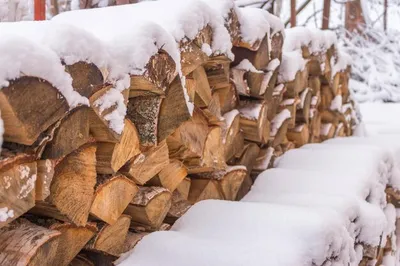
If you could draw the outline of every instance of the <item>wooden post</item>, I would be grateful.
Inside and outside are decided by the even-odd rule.
[[[45,0],[34,0],[34,19],[35,21],[40,20],[45,20],[46,18],[46,11],[45,4]]]
[[[384,29],[386,32],[387,28],[387,21],[388,21],[387,17],[388,1],[389,0],[384,0],[384,12],[383,16],[384,22]]]
[[[291,15],[290,19],[291,27],[295,27],[296,25],[296,0],[291,0]]]
[[[322,29],[327,29],[329,28],[330,12],[331,1],[329,0],[324,0],[323,14],[322,23]]]

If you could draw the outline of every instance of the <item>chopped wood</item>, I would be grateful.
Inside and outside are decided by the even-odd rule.
[[[192,205],[179,193],[180,192],[176,190],[172,193],[171,204],[171,208],[170,208],[166,217],[165,220],[167,223],[171,224],[175,223],[175,221],[187,212]]]
[[[184,94],[184,89],[182,86],[181,79],[177,76],[173,81],[168,88],[166,92],[166,97],[162,100],[159,113],[157,131],[157,135],[158,143],[164,140],[171,134],[184,122],[190,119],[191,115],[189,113]]]
[[[70,262],[69,266],[95,266],[93,262],[84,256],[80,254],[79,254]]]
[[[115,223],[132,200],[135,195],[138,191],[136,184],[125,176],[119,174],[111,177],[107,176],[97,176],[97,182],[98,184],[96,188],[92,205],[91,204],[90,214],[103,221],[111,225]]]
[[[147,185],[154,186],[161,186],[168,189],[172,193],[183,181],[186,178],[187,174],[187,170],[186,168],[181,161],[175,159],[171,159],[168,165],[167,165],[154,177],[147,182]]]
[[[312,99],[312,93],[309,89],[305,89],[300,95],[300,101],[298,105],[295,107],[297,108],[296,115],[296,122],[300,123],[304,123],[308,124],[310,119],[310,110]]]
[[[256,159],[256,161],[254,165],[252,170],[252,174],[259,174],[272,166],[274,148],[270,147],[266,148],[264,148],[260,149],[260,151]]]
[[[234,86],[236,91],[239,95],[250,96],[250,89],[247,80],[247,71],[242,69],[232,68],[231,67],[230,74],[231,80]]]
[[[69,107],[64,97],[62,97],[59,91],[48,82],[34,77],[25,76],[10,82],[9,86],[0,90],[0,109],[5,131],[3,137],[5,141],[14,142],[26,145],[31,145],[36,141],[40,134],[67,114]]]
[[[291,119],[289,118],[282,120],[280,124],[273,127],[279,126],[277,129],[276,133],[273,137],[271,133],[271,139],[270,143],[271,147],[275,147],[278,145],[279,145],[284,142],[286,136],[288,131]]]
[[[52,139],[47,143],[41,158],[50,159],[55,159],[60,158],[70,153],[89,141],[89,114],[90,108],[83,106],[82,107],[78,107],[70,111],[60,122],[56,127],[54,131]]]
[[[223,120],[221,113],[221,109],[219,97],[217,94],[213,94],[210,102],[208,107],[207,108],[203,108],[202,111],[208,122],[209,127],[210,126],[223,126],[224,124],[222,120]]]
[[[209,133],[208,122],[201,110],[195,107],[193,114],[192,119],[183,123],[176,131],[167,138],[167,142],[170,155],[170,158],[174,158],[185,162],[191,159],[195,158],[200,159],[203,153],[204,147],[208,133]]]
[[[267,115],[268,109],[266,103],[262,102],[263,103],[247,103],[243,105],[239,108],[240,116],[240,127],[244,134],[244,138],[247,140],[256,142],[264,144],[268,142],[270,130],[270,124]]]
[[[270,54],[269,48],[270,38],[267,33],[262,40],[259,47],[254,51],[250,50],[247,48],[239,47],[235,46],[232,48],[232,52],[233,52],[235,56],[235,61],[231,64],[234,66],[239,64],[242,60],[246,59],[250,61],[256,69],[261,70],[265,69],[267,66],[269,62],[269,52]]]
[[[143,226],[150,229],[158,229],[161,225],[169,210],[171,206],[171,192],[164,188],[160,187],[139,187],[139,191],[125,210],[125,214],[130,215],[132,219],[132,223],[138,225]]]
[[[0,157],[0,208],[1,212],[0,219],[0,228],[6,225],[26,212],[35,205],[35,183],[37,176],[37,167],[33,157],[26,154],[14,154],[5,150],[3,150]]]
[[[177,74],[176,67],[175,63],[171,56],[163,50],[159,50],[159,52],[151,57],[149,61],[145,67],[145,72],[141,75],[131,75],[130,82],[130,88],[129,97],[145,96],[149,93],[159,94],[163,94],[168,86],[173,80]]]
[[[153,147],[147,151],[143,153],[138,155],[131,160],[124,166],[121,168],[120,172],[126,176],[131,179],[136,183],[140,185],[144,184],[149,180],[156,175],[165,167],[169,164],[168,147],[165,140],[157,146]]]
[[[122,251],[122,253],[125,253],[131,251],[143,237],[149,234],[149,232],[131,232],[129,230],[125,239],[124,245]]]
[[[209,167],[215,169],[222,169],[226,167],[224,156],[224,152],[222,144],[222,131],[221,127],[211,127],[208,133],[205,141],[203,153],[201,159],[200,167]]]
[[[282,56],[282,49],[284,40],[284,36],[280,33],[282,32],[278,32],[274,34],[273,33],[271,40],[271,49],[270,54],[271,60],[275,59],[279,59],[281,62]]]
[[[230,85],[229,66],[231,61],[226,57],[224,56],[216,56],[216,57],[209,58],[211,59],[204,65],[204,67],[206,71],[208,81],[211,89],[215,90],[218,89],[224,88]]]
[[[332,138],[335,136],[336,128],[333,124],[329,123],[325,123],[321,124],[321,131],[320,136],[322,141]]]
[[[57,238],[58,246],[57,244],[56,255],[53,260],[48,262],[51,265],[58,265],[67,266],[86,244],[95,234],[97,231],[97,226],[93,223],[89,223],[84,226],[77,226],[73,224],[69,223],[61,223],[56,220],[52,219],[44,219],[31,216],[27,218],[32,222],[40,226],[47,228],[51,230],[56,230],[62,234]]]
[[[197,179],[192,179],[191,182],[190,190],[188,198],[188,201],[192,204],[194,204],[199,201],[209,199],[223,199],[223,196],[218,188],[218,184],[215,180]]]
[[[62,214],[66,215],[74,224],[82,226],[86,225],[93,198],[94,191],[94,187],[96,183],[96,148],[95,144],[87,144],[68,155],[56,166],[54,175],[50,189],[50,200]]]
[[[91,264],[88,265],[103,266],[114,266],[114,262],[117,260],[118,256],[111,255],[101,251],[93,250],[83,250],[79,253],[78,257],[85,258],[85,262],[89,261]],[[88,264],[84,264],[85,266]]]
[[[38,200],[42,201],[46,199],[50,194],[50,188],[51,182],[53,178],[55,170],[55,162],[56,161],[47,159],[45,160],[40,160],[36,162],[37,164],[37,178],[35,184],[35,200],[38,201]]]
[[[127,235],[130,225],[131,220],[130,216],[126,215],[121,215],[115,223],[111,225],[103,223],[98,223],[99,232],[86,244],[85,249],[98,251],[114,256],[119,256],[122,252],[124,247],[125,239]]]
[[[321,89],[321,82],[319,77],[317,76],[311,76],[308,81],[309,87],[311,90],[313,96],[317,95],[318,91],[319,93]]]
[[[240,200],[242,198],[247,194],[251,187],[253,183],[252,179],[250,177],[250,173],[252,172],[253,168],[256,163],[256,160],[260,152],[260,148],[254,143],[247,143],[246,147],[242,155],[238,161],[236,163],[237,165],[241,165],[245,166],[247,170],[247,174],[237,194],[236,200]]]
[[[290,115],[290,119],[288,127],[290,128],[294,128],[296,123],[296,117],[297,107],[300,102],[301,101],[297,98],[293,98],[291,99],[287,99],[282,102],[281,103],[280,109],[282,110],[285,109],[289,110],[291,117]]]
[[[105,117],[109,114],[114,111],[117,106],[115,105],[108,108],[104,110],[100,110],[100,106],[94,103],[98,102],[97,101],[111,90],[113,89],[113,85],[108,85],[94,93],[89,99],[91,107],[91,111],[89,113],[89,119],[90,133],[97,141],[106,142],[118,142],[121,136],[121,135],[116,132],[110,128],[110,123]],[[125,101],[124,104],[127,104],[129,90],[124,90],[126,91],[122,92]]]
[[[51,266],[57,254],[57,247],[59,243],[59,237],[61,234],[59,231],[48,229],[34,224],[25,219],[19,219],[8,225],[6,227],[0,228],[0,265],[22,265],[43,266],[47,265]]]
[[[139,135],[137,130],[134,124],[129,120],[125,118],[125,125],[119,143],[103,142],[97,142],[96,159],[96,167],[97,173],[102,174],[114,174],[131,159],[141,153],[140,150]]]
[[[194,70],[185,78],[189,79],[193,79],[193,84],[195,84],[194,88],[195,92],[194,100],[194,104],[199,107],[207,107],[209,104],[212,98],[210,85],[208,81],[207,75],[205,71],[204,67],[200,66]]]
[[[202,179],[206,179],[215,180],[217,184],[219,190],[224,200],[235,200],[238,192],[246,175],[247,175],[246,166],[237,166],[229,167],[225,170],[220,171],[216,171],[209,173],[205,173],[194,175],[193,177]]]
[[[307,124],[301,124],[292,129],[289,129],[286,136],[287,136],[288,140],[291,141],[295,144],[296,148],[300,147],[308,143],[309,141],[310,134],[309,132],[309,128]]]
[[[237,152],[238,146],[240,146],[240,137],[237,137],[240,131],[240,116],[238,111],[237,110],[233,110],[230,112],[225,114],[224,117],[226,125],[225,124],[225,129],[223,133],[223,138],[222,142],[224,147],[224,155],[225,161],[229,161],[235,154]],[[236,142],[239,140],[239,143]]]
[[[184,178],[180,184],[178,186],[176,190],[178,191],[183,198],[187,200],[188,198],[189,193],[191,184],[191,179],[189,178]]]
[[[182,41],[180,45],[181,57],[181,66],[182,74],[185,76],[192,72],[193,71],[200,66],[204,64],[208,61],[208,56],[203,52],[199,46],[192,42],[188,42],[182,43]]]
[[[103,85],[104,81],[104,77],[102,71],[94,64],[80,61],[70,65],[65,65],[65,71],[71,75],[73,88],[81,95],[89,98],[99,87]]]
[[[141,96],[139,97],[131,98],[128,103],[127,118],[133,122],[137,129],[139,134],[140,144],[145,147],[150,147],[158,144],[158,140],[158,132],[158,120],[160,109],[162,99],[158,96]]]
[[[220,106],[221,114],[223,114],[230,111],[238,106],[239,100],[238,93],[237,95],[237,90],[235,89],[235,85],[232,84],[228,86],[229,87],[219,89],[213,92],[213,94],[217,95],[220,103]]]

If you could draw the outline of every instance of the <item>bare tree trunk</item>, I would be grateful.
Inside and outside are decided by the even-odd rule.
[[[388,4],[388,0],[384,0],[384,15],[383,13],[384,19],[383,17],[384,21],[384,29],[386,32],[387,28],[387,24],[388,18],[387,14]]]
[[[329,28],[330,12],[331,1],[329,0],[324,0],[323,14],[322,25],[322,29],[327,29]]]
[[[295,27],[296,25],[296,0],[291,0],[291,15],[290,19],[291,27]]]
[[[345,26],[346,30],[350,32],[356,31],[360,32],[361,30],[361,26],[365,26],[365,19],[364,19],[360,0],[356,0],[352,1],[346,2],[346,7]]]

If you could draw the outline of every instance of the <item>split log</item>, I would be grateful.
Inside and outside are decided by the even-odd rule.
[[[327,85],[322,85],[321,88],[321,101],[319,106],[320,110],[326,110],[330,108],[332,100],[334,99],[334,95],[333,95],[331,90],[329,86]]]
[[[237,108],[239,102],[239,98],[235,87],[232,83],[228,87],[216,90],[212,93],[217,95],[220,103],[220,106],[221,114],[223,114],[232,110]]]
[[[126,105],[128,101],[129,91],[130,90],[126,89],[121,93],[116,91],[112,85],[108,85],[94,93],[89,99],[91,107],[91,111],[89,113],[89,117],[90,133],[97,141],[106,142],[119,142],[121,135],[112,128],[109,119],[106,117],[116,110],[118,108],[117,104],[122,104]],[[119,97],[120,96],[124,98],[124,103],[117,103],[103,110],[101,109],[99,103],[103,101],[103,97],[107,97],[109,93],[116,94],[120,93]]]
[[[326,54],[327,53],[320,53],[311,55],[310,60],[307,64],[307,67],[310,75],[315,76],[323,76],[330,72],[330,62]],[[329,78],[327,75],[327,79],[329,80]]]
[[[254,165],[251,173],[257,175],[271,167],[273,162],[273,157],[274,149],[271,147],[266,148],[260,149],[260,151],[256,159],[256,161]]]
[[[336,126],[336,130],[334,136],[335,137],[344,137],[346,136],[345,125],[344,127],[343,123],[339,123],[337,127]]]
[[[269,50],[269,46],[270,40],[268,34],[262,39],[262,40],[259,44],[259,46],[254,50],[250,50],[249,48],[251,47],[246,48],[234,46],[232,50],[235,56],[234,62],[231,64],[234,66],[238,65],[242,60],[246,59],[250,61],[256,69],[261,70],[265,69],[267,66],[269,62],[269,55],[270,51]]]
[[[188,198],[189,193],[191,184],[191,179],[189,178],[184,178],[180,184],[178,186],[176,190],[178,191],[183,198],[187,200]]]
[[[131,201],[136,193],[137,193],[138,189],[134,182],[122,175],[111,176],[113,177],[105,176],[97,176],[97,186],[95,192],[94,199],[90,209],[90,214],[103,221],[111,225],[117,222],[118,219]]]
[[[223,199],[223,197],[220,192],[217,182],[215,180],[195,179],[191,179],[191,183],[190,190],[188,198],[188,201],[192,204],[194,204],[199,201],[209,199]]]
[[[216,56],[216,57],[209,58],[211,59],[204,65],[204,68],[206,72],[210,88],[214,90],[228,87],[230,84],[229,67],[230,63],[230,59],[224,56]]]
[[[267,100],[268,104],[268,120],[271,121],[276,115],[277,114],[280,107],[280,103],[281,103],[283,99],[283,95],[286,89],[284,84],[279,84],[274,88],[271,100]]]
[[[80,61],[70,65],[65,65],[65,71],[71,75],[72,81],[72,86],[79,94],[88,98],[96,91],[96,89],[103,85],[104,81],[104,76],[101,70],[94,64]]]
[[[158,96],[139,96],[141,97],[130,98],[127,108],[127,118],[133,122],[136,127],[139,134],[140,144],[145,147],[150,147],[158,144],[157,132],[158,130],[158,120],[160,109],[162,99]]]
[[[171,134],[184,122],[190,119],[191,116],[188,109],[184,94],[184,90],[181,83],[181,79],[177,76],[166,91],[166,97],[162,100],[158,117],[157,134],[158,143],[164,140]]]
[[[218,126],[222,127],[224,124],[222,120],[223,120],[221,113],[221,109],[219,97],[217,94],[213,94],[210,102],[208,107],[207,108],[203,108],[202,111],[207,120],[209,126]]]
[[[248,82],[248,86],[250,89],[250,94],[255,97],[259,97],[263,95],[265,99],[270,99],[272,96],[273,90],[276,84],[278,75],[278,68],[280,64],[279,59],[275,59],[270,61],[264,72],[259,73],[253,72],[249,72],[247,78]]]
[[[223,115],[225,122],[225,129],[223,133],[223,138],[222,142],[224,146],[224,155],[225,161],[227,161],[231,159],[235,154],[237,149],[237,143],[235,143],[238,133],[239,135],[240,129],[240,118],[239,111],[235,109]]]
[[[309,129],[307,124],[302,124],[297,126],[293,129],[288,130],[287,135],[288,140],[293,142],[295,144],[296,148],[298,148],[308,143],[309,141],[310,136]]]
[[[182,74],[185,76],[192,72],[193,71],[200,66],[204,64],[208,61],[208,56],[202,51],[200,47],[193,42],[184,42],[186,43],[181,42],[180,46],[181,62],[181,66]]]
[[[35,185],[35,200],[38,201],[42,201],[46,199],[50,194],[50,188],[51,182],[53,178],[55,170],[55,162],[56,161],[47,159],[45,160],[41,160],[37,161],[37,177]]]
[[[167,166],[166,166],[154,177],[147,182],[147,185],[154,186],[160,186],[165,188],[172,192],[177,188],[186,177],[187,175],[187,170],[183,163],[175,159],[172,159]]]
[[[171,158],[177,159],[185,162],[186,161],[195,158],[201,158],[208,133],[209,133],[208,122],[206,118],[200,109],[195,107],[193,114],[192,119],[188,121],[183,123],[176,131],[167,138],[167,142],[170,155],[170,159]]]
[[[236,163],[237,165],[241,165],[245,166],[247,170],[247,174],[237,194],[236,200],[240,200],[241,199],[247,194],[251,187],[253,183],[252,179],[250,177],[250,172],[251,174],[253,168],[256,163],[256,160],[260,152],[260,148],[254,143],[248,143],[246,146],[245,150],[240,158]]]
[[[47,143],[42,155],[42,158],[47,159],[54,159],[61,158],[66,155],[70,153],[89,141],[89,114],[90,108],[83,106],[82,107],[78,107],[70,111],[59,123],[56,127],[54,131],[52,139]]]
[[[320,125],[322,126],[321,127],[320,136],[322,141],[332,138],[335,136],[336,127],[333,124],[329,123],[324,123]]]
[[[225,19],[225,26],[230,34],[232,44],[236,46],[239,45],[241,39],[240,28],[240,24],[238,16],[234,9],[231,9],[228,14],[228,15]]]
[[[261,103],[253,103],[249,102],[239,108],[240,116],[240,127],[244,134],[244,138],[247,140],[256,142],[264,144],[268,142],[270,130],[270,126],[269,122],[267,118],[267,113],[268,109],[265,102]]]
[[[70,262],[69,266],[95,266],[93,262],[84,256],[80,254],[79,254]]]
[[[205,173],[193,175],[193,177],[201,179],[217,181],[216,182],[221,195],[224,200],[235,200],[238,192],[243,182],[243,181],[247,174],[246,166],[237,166],[229,167],[225,170],[220,171],[216,171],[209,173]]]
[[[278,114],[277,114],[273,120],[271,122],[270,145],[271,147],[275,147],[280,144],[283,143],[286,137],[287,132],[291,122],[291,118],[290,114],[287,110],[283,110]]]
[[[312,99],[312,93],[307,87],[300,95],[300,99],[299,104],[295,107],[297,108],[296,115],[296,122],[300,123],[304,123],[308,124],[310,119],[310,110]]]
[[[69,223],[61,223],[56,220],[52,219],[48,219],[38,218],[34,216],[27,216],[28,220],[38,225],[51,230],[56,230],[62,234],[57,238],[58,245],[56,251],[56,256],[54,256],[53,261],[47,261],[51,265],[56,265],[67,266],[86,244],[95,234],[97,231],[97,226],[93,223],[89,223],[84,226],[77,226],[73,224]]]
[[[37,175],[37,167],[33,157],[25,154],[14,154],[3,149],[0,158],[0,228],[6,225],[26,212],[35,205],[35,183]]]
[[[295,78],[293,81],[287,82],[285,84],[285,90],[286,88],[284,95],[285,98],[293,98],[298,97],[299,92],[301,92],[304,88],[305,90],[304,83],[305,70],[303,71],[298,71],[295,76]]]
[[[235,67],[230,69],[230,77],[233,84],[237,93],[240,95],[246,96],[250,96],[250,89],[247,80],[248,72],[245,70],[237,68],[236,69]]]
[[[178,219],[186,213],[192,205],[177,191],[173,191],[171,201],[171,206],[165,219],[166,222],[170,224],[174,224],[177,219]]]
[[[50,200],[62,214],[66,215],[74,224],[81,226],[86,225],[93,198],[94,191],[94,187],[96,183],[96,159],[95,155],[96,151],[96,145],[89,143],[68,155],[56,166],[54,175],[50,189]],[[42,214],[46,216],[46,212]]]
[[[126,236],[128,232],[130,226],[131,218],[127,215],[121,215],[114,224],[110,225],[105,223],[98,223],[99,232],[86,244],[85,249],[90,250],[101,252],[114,256],[118,256],[122,253],[125,241]]]
[[[272,60],[275,59],[279,59],[281,62],[282,56],[282,49],[284,41],[284,38],[282,33],[280,32],[276,32],[276,33],[272,35],[271,42],[271,47],[270,56]]]
[[[145,67],[145,72],[141,75],[131,75],[130,80],[129,97],[134,97],[148,95],[151,93],[154,94],[163,94],[168,86],[174,79],[177,74],[176,67],[175,63],[171,56],[163,50],[159,50],[159,52],[151,57],[149,61]]]
[[[168,147],[165,140],[158,145],[154,147],[130,160],[126,165],[121,168],[120,172],[126,176],[131,179],[136,183],[142,185],[156,175],[165,167],[169,164]]]
[[[123,165],[134,157],[140,154],[140,150],[139,135],[134,124],[129,120],[125,118],[125,125],[122,133],[121,138],[119,143],[101,142],[97,142],[96,159],[97,160],[96,167],[97,173],[102,174],[113,174],[117,172]]]
[[[108,254],[107,253],[94,250],[82,250],[79,254],[79,258],[84,258],[85,260],[80,259],[82,260],[80,261],[85,263],[89,262],[91,264],[88,265],[102,266],[114,266],[114,262],[116,261],[118,257]],[[88,266],[87,263],[83,265]]]
[[[138,225],[143,226],[147,229],[152,230],[157,230],[161,225],[169,210],[171,206],[171,193],[167,189],[159,187],[139,187],[139,191],[125,210],[125,214],[131,215],[133,225]]]
[[[309,87],[311,90],[313,96],[317,95],[317,93],[319,93],[321,89],[321,82],[319,77],[317,76],[310,76],[308,81]]]
[[[311,137],[310,138],[310,142],[316,143],[314,142],[319,142],[320,133],[321,127],[321,117],[318,111],[316,110],[315,110],[311,119],[310,126],[310,133]]]
[[[207,107],[209,104],[212,98],[210,85],[208,81],[207,75],[204,68],[205,67],[199,66],[189,74],[186,78],[186,79],[191,80],[193,80],[189,82],[194,85],[191,89],[194,89],[195,92],[193,101],[196,106],[201,107]],[[193,93],[189,93],[189,95],[192,94],[193,96]]]
[[[55,264],[51,264],[56,258],[59,242],[58,238],[62,234],[58,231],[48,229],[34,224],[25,219],[20,219],[0,229],[0,265],[15,265],[50,266]]]
[[[40,134],[46,130],[50,126],[65,116],[69,108],[65,98],[61,96],[60,92],[48,82],[34,77],[27,76],[11,81],[8,87],[2,88],[0,92],[0,109],[4,125],[5,131],[3,136],[5,141],[14,142],[27,145],[31,145],[36,141]]]
[[[289,110],[290,114],[290,119],[288,127],[290,128],[294,128],[296,123],[296,119],[297,105],[299,104],[299,100],[298,98],[294,98],[292,99],[287,99],[281,102],[281,104],[280,109],[282,110],[286,109]]]
[[[126,235],[124,246],[122,250],[122,253],[125,253],[131,251],[143,237],[149,234],[148,232],[132,232],[128,231],[127,236]],[[121,257],[123,257],[122,255]]]

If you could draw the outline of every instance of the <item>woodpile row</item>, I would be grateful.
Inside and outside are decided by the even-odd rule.
[[[356,120],[348,86],[350,66],[333,71],[335,64],[341,60],[335,44],[318,53],[311,53],[308,48],[312,43],[302,46],[300,51],[282,51],[285,35],[283,29],[272,23],[269,32],[255,42],[246,42],[239,18],[240,9],[235,7],[225,17],[225,26],[232,39],[234,59],[226,54],[209,54],[204,47],[212,47],[215,36],[212,27],[208,25],[198,32],[195,37],[178,43],[180,51],[180,65],[176,64],[172,55],[162,48],[150,58],[143,73],[130,75],[129,88],[122,91],[122,108],[127,110],[121,135],[114,128],[109,119],[120,106],[112,105],[102,108],[98,101],[106,96],[113,97],[114,86],[107,81],[105,71],[91,62],[64,63],[65,70],[72,78],[72,85],[79,94],[88,98],[90,104],[72,108],[53,83],[42,78],[26,75],[10,80],[8,85],[0,90],[0,109],[5,128],[0,165],[0,265],[110,265],[120,254],[129,250],[145,235],[155,230],[166,230],[196,202],[207,199],[239,200],[247,193],[258,174],[269,167],[275,158],[287,151],[311,142],[315,143],[338,136],[350,136]]]

